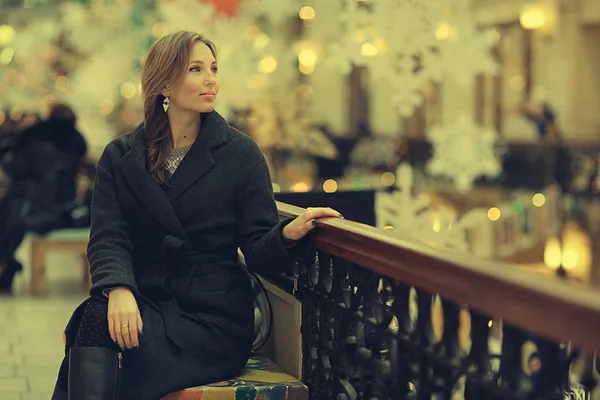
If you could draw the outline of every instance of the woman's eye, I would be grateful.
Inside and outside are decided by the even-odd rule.
[[[200,67],[196,66],[195,66],[189,69],[191,70],[188,70],[192,72],[196,72],[200,71]]]
[[[217,66],[213,66],[211,70],[212,70],[213,73],[217,73],[218,72],[218,68]]]

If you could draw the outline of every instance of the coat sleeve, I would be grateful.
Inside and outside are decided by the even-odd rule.
[[[125,219],[119,206],[119,201],[110,160],[105,152],[98,163],[91,207],[91,225],[90,240],[88,246],[88,253],[92,282],[91,294],[102,295],[106,289],[117,287],[128,287],[137,297],[139,293],[135,280],[131,255],[132,251],[132,244],[129,225]]]
[[[293,219],[279,220],[268,167],[263,158],[254,168],[250,174],[244,189],[240,193],[238,204],[238,233],[241,249],[247,265],[250,270],[266,275],[291,271],[302,246],[300,242],[291,247],[285,244],[282,235],[283,228]]]

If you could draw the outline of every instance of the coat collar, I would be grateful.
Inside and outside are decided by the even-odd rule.
[[[130,149],[123,157],[119,164],[121,172],[134,193],[155,219],[159,222],[173,235],[180,238],[189,244],[186,232],[180,221],[172,204],[177,199],[191,186],[203,177],[216,164],[211,151],[225,144],[228,140],[228,126],[226,122],[216,111],[202,115],[201,131],[198,137],[180,164],[167,185],[163,188],[150,174],[147,167],[147,148],[143,125],[139,126],[132,134],[128,144]]]

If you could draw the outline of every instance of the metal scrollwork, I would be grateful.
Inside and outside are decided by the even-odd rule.
[[[310,400],[398,400],[402,399],[487,400],[532,400],[585,399],[597,384],[596,358],[588,358],[580,384],[569,384],[570,366],[579,353],[569,349],[565,343],[557,343],[536,337],[508,324],[503,324],[500,337],[491,337],[491,318],[468,308],[376,273],[321,251],[312,251],[305,264],[299,264],[296,295],[303,303],[303,381],[310,387]]]

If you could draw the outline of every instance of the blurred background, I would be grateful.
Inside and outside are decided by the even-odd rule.
[[[0,297],[0,336],[6,320],[6,349],[0,339],[0,399],[32,398],[46,389],[46,384],[20,380],[28,362],[15,353],[34,328],[37,316],[55,315],[46,323],[60,331],[74,304],[86,295],[80,278],[88,231],[90,197],[96,162],[107,142],[134,129],[143,119],[139,68],[151,44],[165,34],[182,29],[200,32],[217,44],[222,88],[215,108],[234,126],[255,139],[268,159],[277,200],[300,206],[319,205],[335,207],[348,219],[375,226],[401,236],[456,249],[482,258],[511,262],[544,275],[554,275],[587,284],[600,283],[600,207],[600,0],[585,0],[0,0],[0,264],[0,289],[13,297]],[[44,304],[59,304],[54,308],[39,308],[35,294],[49,294]]]

